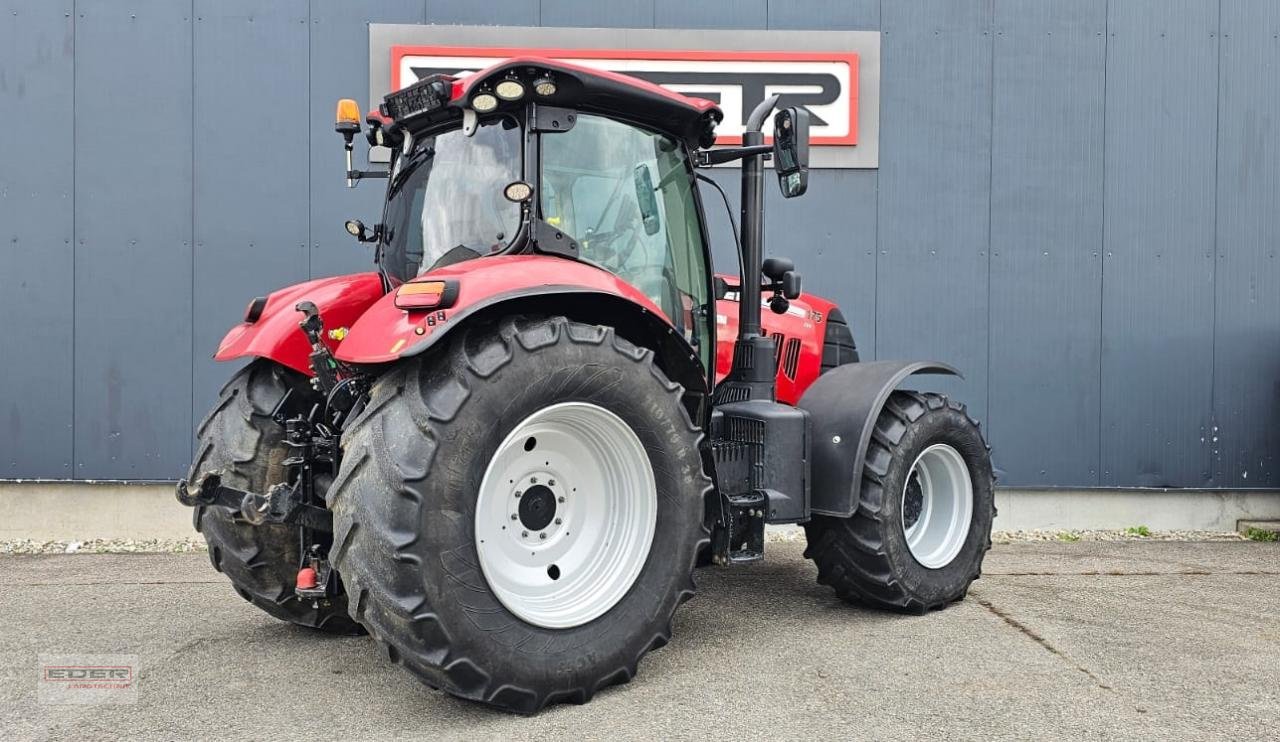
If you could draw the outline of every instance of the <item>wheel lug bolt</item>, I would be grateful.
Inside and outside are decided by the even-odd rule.
[[[554,522],[555,522],[556,525],[560,525],[563,522],[561,518],[556,518]]]
[[[527,538],[528,536],[528,532],[523,530],[521,534],[522,538]]]
[[[519,499],[522,495],[522,491],[516,491],[514,494],[515,498]]]
[[[537,484],[538,480],[537,477],[531,477],[529,481],[533,484]]]
[[[514,521],[518,520],[518,514],[514,513],[510,516],[512,521]]]
[[[560,496],[558,499],[559,504],[560,503],[564,503],[565,502],[565,498],[564,496]]]
[[[544,532],[539,534],[540,539],[544,540],[547,538],[547,534]]]
[[[550,479],[548,482],[548,485],[551,486],[555,486],[556,483],[554,479]]]

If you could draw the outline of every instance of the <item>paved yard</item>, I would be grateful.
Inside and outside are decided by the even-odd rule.
[[[679,612],[673,644],[649,656],[635,682],[603,693],[587,706],[557,706],[531,719],[504,715],[431,691],[383,660],[366,638],[327,638],[274,621],[239,599],[201,554],[0,556],[0,739],[346,738],[726,738],[1275,738],[1280,723],[1280,544],[1238,543],[1040,543],[997,546],[967,601],[923,618],[889,615],[842,605],[819,585],[798,544],[771,544],[770,561],[758,567],[701,572],[701,595]],[[37,653],[136,653],[142,666],[136,705],[56,706],[36,703]]]

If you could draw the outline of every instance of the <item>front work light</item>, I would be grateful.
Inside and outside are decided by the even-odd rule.
[[[397,289],[394,302],[397,307],[403,309],[444,309],[453,305],[457,298],[458,290],[458,285],[456,281],[436,280],[406,282]]]
[[[504,197],[511,202],[521,203],[529,199],[532,195],[532,188],[528,183],[521,181],[514,181],[506,186],[504,190]]]
[[[495,110],[498,104],[498,100],[493,94],[487,93],[481,93],[472,98],[472,108],[479,113],[487,113]]]
[[[536,94],[543,97],[548,97],[553,95],[557,92],[557,87],[554,81],[549,77],[542,77],[534,81],[533,86]]]
[[[498,82],[494,89],[498,97],[508,101],[512,101],[520,99],[525,93],[525,87],[520,81],[510,79]]]

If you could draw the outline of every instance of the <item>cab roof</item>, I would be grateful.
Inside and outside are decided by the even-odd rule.
[[[387,95],[381,108],[383,114],[409,130],[424,129],[458,116],[465,109],[472,108],[476,98],[486,93],[498,99],[497,111],[523,106],[528,101],[625,119],[680,139],[692,148],[712,146],[715,139],[714,127],[724,115],[713,101],[682,95],[646,81],[615,72],[590,68],[562,61],[535,57],[513,57],[466,76],[433,75]],[[509,80],[520,82],[524,92],[518,98],[506,100],[494,95],[497,84]],[[544,95],[537,92],[538,83],[551,80],[553,92]]]

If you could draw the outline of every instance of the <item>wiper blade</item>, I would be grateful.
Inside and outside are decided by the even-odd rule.
[[[400,172],[391,185],[390,195],[394,195],[399,190],[403,183],[411,173],[415,172],[419,165],[433,157],[436,152],[434,147],[429,146],[418,150],[409,156],[409,160],[400,167]]]

